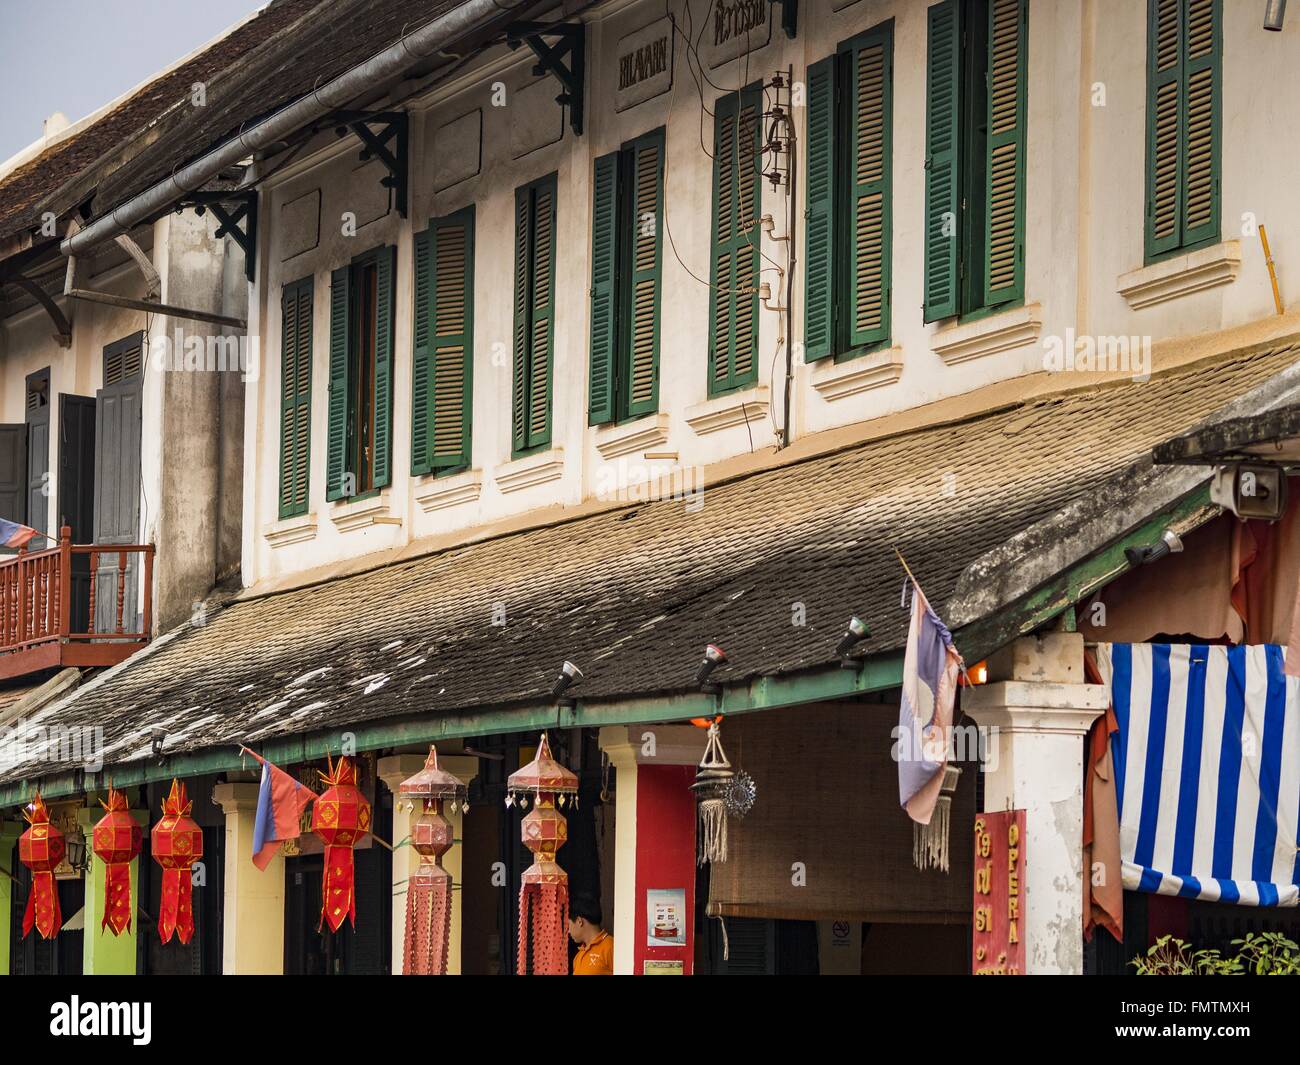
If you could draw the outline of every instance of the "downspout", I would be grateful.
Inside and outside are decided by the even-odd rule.
[[[103,242],[129,232],[135,226],[164,211],[183,196],[198,189],[218,173],[334,111],[339,110],[378,84],[402,74],[416,61],[430,57],[452,45],[490,19],[523,6],[528,0],[469,0],[398,40],[375,56],[316,89],[173,174],[62,241],[59,249],[65,257],[83,253]]]

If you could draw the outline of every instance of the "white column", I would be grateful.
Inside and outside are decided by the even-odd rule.
[[[443,815],[452,823],[454,844],[450,851],[443,856],[443,865],[451,875],[453,885],[451,923],[448,941],[447,975],[460,975],[462,971],[463,902],[465,895],[464,860],[464,813],[458,809],[454,811],[444,809]],[[456,776],[468,787],[478,773],[479,759],[472,755],[449,755],[440,757],[439,763],[442,768]]]
[[[1095,719],[1105,711],[1109,696],[1106,686],[1083,683],[1083,637],[1076,633],[1053,633],[1045,636],[1022,638],[989,659],[989,683],[962,691],[962,708],[986,733],[985,811],[1026,810],[1024,902],[1027,973],[1032,974],[1078,974],[1083,971],[1082,924],[1084,897],[1082,853],[1084,737]]]
[[[406,913],[406,899],[409,877],[419,863],[419,855],[409,843],[404,846],[398,846],[411,835],[412,827],[423,808],[408,808],[398,792],[401,782],[418,772],[424,766],[425,756],[411,753],[383,757],[378,761],[377,774],[393,796],[392,856],[391,869],[392,896],[391,915],[391,975],[403,974]]]
[[[253,831],[260,785],[254,782],[220,783],[213,790],[213,802],[221,807],[226,817],[223,893],[223,973],[227,975],[282,975],[284,963],[285,889],[285,858],[279,852],[262,872],[252,862]]]

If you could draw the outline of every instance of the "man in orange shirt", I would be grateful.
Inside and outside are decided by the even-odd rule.
[[[579,948],[573,960],[572,975],[613,975],[613,937],[601,927],[602,917],[599,905],[595,900],[588,897],[577,897],[570,901],[569,934]]]

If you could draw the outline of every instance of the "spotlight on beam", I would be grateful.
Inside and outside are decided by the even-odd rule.
[[[717,666],[727,661],[727,655],[722,648],[714,644],[710,644],[706,647],[705,656],[698,669],[695,680],[697,684],[702,690],[716,694],[721,689],[718,685],[709,683],[709,677]]]
[[[552,699],[563,705],[571,706],[576,704],[572,698],[563,698],[565,692],[572,686],[580,682],[583,678],[583,673],[576,664],[566,660],[563,664],[552,690]]]
[[[857,668],[860,663],[847,657],[852,649],[859,643],[870,636],[869,628],[862,620],[855,616],[849,621],[845,632],[836,648],[836,656],[841,659],[841,664],[846,668]]]
[[[1131,567],[1136,567],[1156,561],[1172,553],[1182,552],[1183,544],[1177,533],[1171,529],[1166,529],[1163,533],[1160,540],[1154,544],[1125,548],[1125,556]]]

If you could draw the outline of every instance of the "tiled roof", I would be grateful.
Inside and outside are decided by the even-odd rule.
[[[215,86],[247,54],[315,8],[323,0],[274,0],[267,7],[198,54],[145,85],[88,126],[63,139],[0,179],[0,237],[39,225],[42,211],[51,210],[60,215],[73,208],[97,180],[98,170],[120,164],[156,139],[155,125],[170,115],[204,111],[191,105],[191,90],[196,81]],[[85,180],[86,188],[77,183],[79,178]]]
[[[828,665],[848,616],[856,613],[871,624],[870,652],[898,649],[904,640],[906,615],[899,607],[902,576],[893,548],[901,549],[934,604],[943,604],[969,562],[1148,455],[1154,445],[1197,424],[1228,402],[1300,360],[1300,347],[1282,347],[1236,355],[1136,382],[1047,396],[967,420],[904,432],[706,488],[702,507],[676,498],[647,502],[478,542],[292,591],[234,602],[201,628],[188,628],[52,710],[55,721],[97,723],[105,729],[109,763],[143,757],[154,728],[168,732],[168,753],[322,731],[379,719],[544,704],[561,661],[572,658],[585,672],[582,697],[643,696],[689,690],[706,641],[721,643],[731,660],[714,675],[725,683]],[[505,627],[492,624],[497,610],[505,612]],[[0,778],[28,775],[14,768]]]

